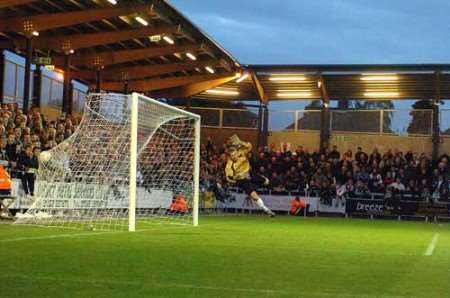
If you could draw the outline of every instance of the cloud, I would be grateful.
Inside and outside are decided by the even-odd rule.
[[[447,20],[447,13],[450,9],[450,1],[442,0],[425,1],[419,0],[319,0],[309,1],[287,0],[282,1],[270,0],[232,0],[222,1],[218,0],[200,1],[174,0],[174,5],[232,54],[242,63],[252,64],[257,63],[269,64],[274,63],[299,64],[310,63],[450,63],[450,44],[447,40],[450,24]]]

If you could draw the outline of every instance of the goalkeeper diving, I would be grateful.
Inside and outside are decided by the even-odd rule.
[[[256,191],[257,188],[256,184],[262,183],[266,185],[270,184],[268,178],[258,174],[252,173],[250,163],[248,159],[248,153],[251,151],[252,147],[251,143],[241,141],[237,135],[233,135],[227,142],[228,157],[225,169],[225,175],[227,182],[240,188],[267,214],[272,217],[274,217],[275,213],[271,211],[268,207],[266,207],[263,201]]]

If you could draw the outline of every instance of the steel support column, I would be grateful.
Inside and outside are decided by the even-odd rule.
[[[69,53],[68,52],[65,56],[64,80],[63,91],[63,100],[62,111],[67,114],[71,114],[72,112],[73,104],[72,87],[71,80],[72,82],[71,75],[71,69],[70,71],[71,63],[71,57]]]
[[[4,54],[0,49],[0,103],[3,103],[3,96],[4,84],[5,76],[4,78],[5,68],[5,61]]]
[[[329,148],[330,135],[330,117],[329,102],[327,101],[323,101],[321,112],[320,133],[320,150],[323,152],[327,149]]]
[[[329,98],[323,77],[320,75],[317,83],[321,93],[322,103],[321,113],[320,132],[320,143],[319,145],[322,152],[329,148],[330,136],[331,136],[330,127],[330,117],[329,102],[330,102]]]
[[[263,118],[262,137],[262,146],[266,146],[268,145],[269,127],[269,112],[268,107],[265,103],[263,106]]]
[[[436,71],[435,74],[435,98],[433,102],[433,111],[432,120],[433,118],[432,127],[432,157],[435,162],[439,157],[440,137],[440,125],[439,121],[440,111],[439,106],[441,101],[440,82],[440,71]]]
[[[258,114],[257,131],[257,146],[260,147],[260,146],[264,146],[263,143],[263,121],[264,117],[263,115],[264,111],[263,110],[263,106],[262,102],[260,102],[258,110]]]
[[[30,101],[31,97],[30,91],[31,83],[31,73],[32,53],[33,53],[32,40],[30,37],[27,37],[26,41],[25,74],[24,80],[23,107],[23,112],[26,114],[28,111]]]
[[[102,79],[101,72],[101,68],[98,68],[96,71],[96,92],[99,93],[100,93],[101,89],[101,83]]]
[[[41,100],[41,90],[42,74],[41,65],[36,65],[36,68],[33,73],[33,94],[32,99],[33,97],[32,106],[35,107],[40,108]]]

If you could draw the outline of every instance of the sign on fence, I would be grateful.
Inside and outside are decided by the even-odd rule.
[[[385,209],[385,201],[383,200],[367,199],[347,199],[346,202],[346,213],[351,215],[351,214],[374,215],[378,214],[380,215],[384,213]]]

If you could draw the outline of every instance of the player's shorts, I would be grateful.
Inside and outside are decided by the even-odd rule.
[[[247,195],[249,195],[253,192],[257,190],[257,186],[252,183],[251,180],[245,179],[241,180],[238,180],[236,184],[239,188],[243,190]]]

